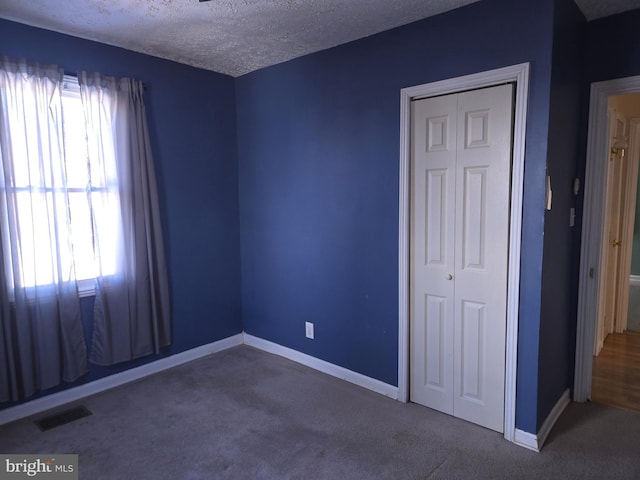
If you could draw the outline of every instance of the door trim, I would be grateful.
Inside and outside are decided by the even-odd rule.
[[[620,272],[618,268],[619,257],[613,246],[609,244],[610,240],[619,240],[615,234],[613,239],[609,238],[614,229],[612,223],[619,218],[620,205],[615,213],[613,207],[615,195],[620,196],[620,189],[614,183],[616,172],[616,166],[608,152],[613,138],[616,133],[618,120],[625,124],[625,119],[615,110],[609,107],[607,101],[607,160],[604,173],[605,180],[603,194],[603,208],[602,241],[606,243],[602,245],[600,261],[598,270],[604,273],[599,277],[598,288],[598,309],[596,317],[597,328],[595,334],[593,355],[598,356],[603,346],[604,340],[608,334],[615,330],[615,319],[617,315],[617,292],[616,283]],[[623,177],[620,170],[620,179]]]
[[[399,337],[398,360],[398,400],[407,402],[409,397],[409,233],[410,137],[410,102],[415,99],[460,92],[466,90],[493,86],[508,82],[516,82],[515,96],[514,129],[511,186],[511,200],[508,269],[506,353],[505,375],[504,438],[513,443],[515,436],[515,416],[518,318],[520,277],[520,263],[525,142],[529,77],[529,62],[516,65],[402,89],[400,93],[400,151],[399,174]]]
[[[640,141],[640,118],[633,117],[629,119],[629,140],[626,158],[628,162],[628,168],[624,191],[624,199],[622,217],[623,226],[621,239],[622,243],[621,250],[618,294],[617,299],[617,319],[625,318],[624,322],[616,321],[615,332],[622,333],[627,329],[629,298],[631,267],[633,245],[633,234],[635,226],[635,214],[637,201],[638,173],[639,161],[638,157],[639,153],[638,141]]]
[[[606,184],[606,170],[608,155],[608,96],[640,93],[640,76],[591,83],[586,164],[581,242],[579,283],[577,313],[576,352],[573,400],[577,402],[586,402],[591,397],[592,359],[596,336],[600,274],[605,209],[604,204]]]

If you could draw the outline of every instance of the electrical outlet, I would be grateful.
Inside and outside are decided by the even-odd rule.
[[[313,339],[314,339],[314,324],[310,322],[305,322],[305,324],[306,338]]]

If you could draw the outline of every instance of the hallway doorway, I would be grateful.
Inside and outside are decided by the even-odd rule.
[[[614,406],[640,410],[640,392],[635,391],[640,370],[640,335],[629,331],[640,318],[640,219],[636,219],[638,209],[638,159],[640,151],[640,77],[592,84],[590,111],[581,259],[574,401],[585,401],[589,399]]]
[[[638,163],[640,151],[637,144],[639,140],[635,131],[640,123],[640,93],[608,97],[609,127],[609,156],[607,182],[607,190],[605,194],[605,229],[602,245],[602,271],[604,276],[600,282],[598,322],[593,364],[591,400],[612,406],[640,411],[640,320],[640,219],[635,218],[640,209],[636,204],[640,199],[638,193]]]

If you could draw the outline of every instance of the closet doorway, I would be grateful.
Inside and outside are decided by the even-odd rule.
[[[502,428],[506,440],[529,446],[532,442],[531,435],[516,429],[515,419],[518,328],[522,218],[525,141],[529,76],[529,63],[507,67],[402,89],[400,97],[399,228],[399,323],[398,374],[398,399],[405,402],[410,400],[410,356],[409,288],[410,190],[411,110],[412,101],[511,83],[515,86],[513,117],[513,141],[509,204],[509,234],[508,241],[505,348],[502,352],[505,358],[504,382],[504,412]]]
[[[509,237],[509,205],[513,115],[513,84],[486,88],[413,101],[411,111],[410,300],[410,400],[497,431],[503,432],[508,241]]]

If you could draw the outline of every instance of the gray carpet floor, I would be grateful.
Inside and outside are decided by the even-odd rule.
[[[30,418],[0,427],[0,453],[78,453],[80,479],[379,479],[640,479],[640,414],[593,404],[570,404],[552,431],[541,454],[508,443],[499,434],[414,404],[403,404],[287,360],[241,345],[81,401],[94,414],[41,433]]]

